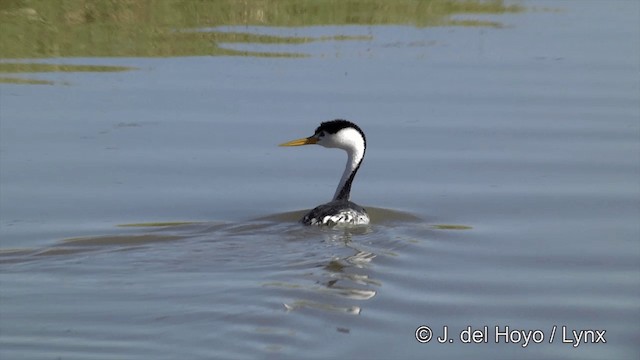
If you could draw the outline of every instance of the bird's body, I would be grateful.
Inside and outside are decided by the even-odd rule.
[[[328,203],[320,205],[313,209],[302,218],[301,223],[308,225],[325,225],[332,226],[340,224],[369,224],[369,218],[364,208],[348,200],[334,200]]]
[[[369,223],[369,218],[365,209],[349,200],[352,182],[364,158],[366,147],[366,139],[362,130],[354,123],[339,119],[322,123],[311,137],[291,141],[280,145],[283,146],[295,146],[315,144],[330,148],[339,148],[346,151],[348,157],[346,166],[332,201],[316,207],[302,218],[301,222],[307,225],[328,225],[349,224],[356,225]]]

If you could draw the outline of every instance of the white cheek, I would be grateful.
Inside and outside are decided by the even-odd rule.
[[[329,134],[318,140],[317,144],[329,148],[338,148],[343,149],[348,151],[353,150],[360,148],[364,148],[364,143],[361,135],[357,130],[348,128],[350,129],[344,129],[335,134]]]
[[[319,146],[320,145],[329,148],[333,148],[338,147],[338,145],[334,140],[333,142],[333,138],[325,137],[318,141]]]

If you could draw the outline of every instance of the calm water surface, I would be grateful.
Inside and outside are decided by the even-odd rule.
[[[635,2],[524,2],[527,12],[473,17],[503,23],[503,28],[368,26],[279,29],[252,27],[242,30],[264,34],[328,36],[343,34],[369,37],[364,41],[327,41],[293,45],[227,44],[234,50],[303,52],[307,58],[209,57],[140,58],[69,58],[62,62],[136,67],[133,71],[113,73],[42,73],[36,77],[54,82],[54,86],[0,84],[0,236],[0,357],[4,359],[349,358],[460,358],[464,356],[486,359],[637,359],[640,355],[640,204],[639,5]],[[311,134],[319,122],[338,117],[354,120],[365,130],[370,148],[353,188],[352,199],[372,210],[372,226],[352,229],[308,229],[296,223],[301,211],[330,199],[345,163],[344,153],[319,147],[277,148],[277,143]],[[469,326],[478,331],[487,326],[487,343],[465,344],[459,334]],[[496,328],[539,332],[528,344],[517,335],[495,341]],[[421,324],[434,330],[433,340],[422,345],[413,335]],[[577,339],[570,330],[594,330],[587,344],[562,343]],[[194,223],[170,226],[117,226],[178,220]],[[453,343],[439,344],[444,325]]]

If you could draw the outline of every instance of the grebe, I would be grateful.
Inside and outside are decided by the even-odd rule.
[[[295,140],[281,144],[279,146],[296,146],[316,144],[329,148],[338,148],[346,151],[348,157],[345,169],[337,188],[332,201],[318,206],[305,215],[300,221],[306,225],[326,225],[331,226],[342,224],[360,225],[369,223],[370,219],[365,209],[349,200],[352,182],[363,160],[366,149],[366,139],[362,130],[355,124],[346,120],[338,119],[321,123],[312,136]]]

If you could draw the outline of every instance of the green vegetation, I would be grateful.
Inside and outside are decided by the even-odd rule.
[[[501,0],[397,0],[392,2],[384,0],[214,0],[208,1],[168,0],[0,0],[0,49],[2,58],[20,58],[138,56],[242,55],[242,53],[221,48],[217,45],[224,42],[294,44],[322,40],[336,40],[342,37],[320,38],[278,37],[235,32],[227,33],[213,30],[223,26],[261,26],[294,27],[333,25],[408,25],[421,27],[454,24],[478,26],[495,26],[495,23],[476,21],[451,21],[451,15],[465,13],[470,14],[515,12],[523,10],[519,6],[507,5]],[[211,31],[193,31],[207,28]],[[347,35],[342,39],[353,39]]]
[[[224,43],[296,44],[316,41],[367,40],[371,37],[354,37],[346,35],[327,37],[270,36],[251,33],[221,31],[221,27],[255,26],[278,27],[294,27],[340,25],[404,25],[421,27],[436,26],[501,26],[497,23],[474,20],[452,20],[450,16],[458,14],[492,14],[523,11],[520,6],[504,4],[502,0],[243,0],[33,0],[0,0],[0,59],[26,59],[80,57],[157,57],[180,56],[218,56],[222,55],[272,57],[300,57],[306,55],[293,52],[284,53],[241,51],[219,46]],[[0,72],[13,72],[2,66]],[[4,77],[3,82],[17,82]],[[90,71],[121,71],[125,70],[95,70]],[[20,80],[30,84],[32,80]]]

